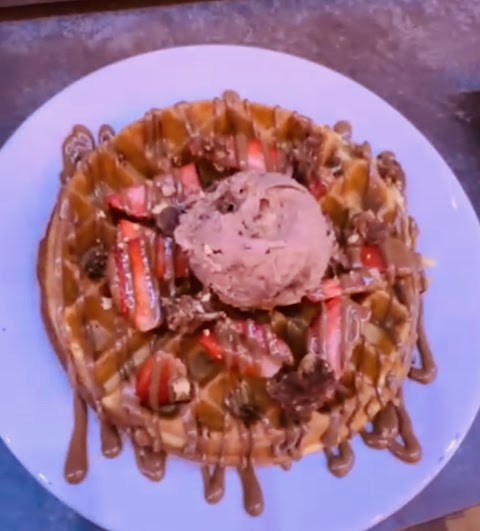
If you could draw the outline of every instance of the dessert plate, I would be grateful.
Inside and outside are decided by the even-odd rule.
[[[21,125],[0,151],[0,195],[4,198],[0,216],[0,248],[4,250],[4,260],[0,264],[0,347],[3,363],[0,375],[0,436],[25,467],[54,495],[92,521],[108,529],[131,530],[208,528],[250,531],[266,529],[289,531],[299,526],[306,531],[322,528],[343,531],[364,530],[393,513],[428,484],[458,448],[473,420],[480,403],[480,327],[476,326],[480,309],[480,231],[476,216],[461,186],[435,149],[405,118],[377,96],[340,74],[305,60],[267,50],[228,46],[196,46],[152,52],[110,65],[74,83],[46,103]],[[371,450],[355,439],[356,466],[344,480],[328,475],[322,454],[306,456],[287,473],[277,468],[258,469],[267,507],[257,519],[243,512],[240,484],[235,474],[227,474],[226,496],[219,505],[210,506],[204,503],[198,466],[185,461],[170,459],[165,480],[159,483],[150,482],[137,472],[129,445],[117,460],[107,460],[101,455],[97,421],[92,414],[89,429],[90,467],[87,479],[76,487],[64,482],[63,465],[72,425],[72,403],[70,386],[44,331],[39,309],[39,295],[35,272],[38,243],[43,234],[57,193],[61,163],[60,144],[76,122],[95,130],[104,122],[117,129],[142,116],[149,108],[169,105],[181,100],[212,98],[230,87],[249,99],[296,110],[321,123],[331,124],[343,118],[351,121],[356,141],[370,140],[373,150],[392,149],[406,171],[410,213],[415,217],[422,231],[418,250],[437,261],[430,273],[432,284],[425,297],[425,315],[427,330],[439,370],[436,382],[426,387],[407,381],[405,400],[424,452],[420,464],[407,465],[384,451]]]

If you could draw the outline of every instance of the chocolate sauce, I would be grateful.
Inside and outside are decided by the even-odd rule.
[[[110,141],[115,135],[114,129],[109,125],[108,124],[104,124],[99,128],[98,137],[98,144],[101,145],[106,143]]]
[[[397,436],[399,431],[398,418],[395,405],[390,401],[381,411],[379,411],[372,421],[373,428],[370,432],[366,429],[362,430],[361,435],[364,442],[370,447],[378,449],[385,449],[389,447],[391,443]]]
[[[120,435],[117,428],[107,421],[102,420],[100,424],[100,429],[101,443],[102,453],[105,457],[109,458],[113,458],[119,455],[122,449],[122,443]]]
[[[329,423],[327,428],[321,437],[321,442],[324,447],[328,448],[336,446],[338,442],[340,427],[341,429],[342,418],[340,412],[335,409],[330,415]]]
[[[257,516],[263,512],[264,506],[264,500],[262,491],[257,478],[253,464],[250,462],[244,467],[239,467],[237,470],[241,481],[243,492],[243,500],[245,511],[252,516]]]
[[[218,464],[211,467],[205,465],[201,467],[202,476],[204,485],[204,496],[206,501],[211,504],[218,503],[223,498],[225,490],[225,467]]]
[[[132,443],[134,451],[137,466],[140,472],[149,479],[153,481],[160,481],[165,476],[166,453],[162,450],[155,452],[151,448],[141,447],[134,443]]]
[[[67,481],[72,484],[78,484],[84,479],[88,470],[87,437],[87,426],[88,422],[87,407],[83,399],[79,396],[77,392],[74,392],[74,425],[70,441],[64,468],[64,476]]]
[[[421,458],[421,448],[415,436],[410,418],[405,408],[402,393],[401,392],[396,400],[397,404],[391,402],[375,416],[372,422],[372,431],[365,429],[361,432],[364,442],[369,446],[378,449],[389,449],[397,458],[410,463],[415,463]]]
[[[62,184],[66,182],[74,175],[78,165],[95,147],[95,140],[90,130],[84,126],[80,125],[75,125],[71,133],[67,136],[62,145],[62,151],[63,169],[61,175]]]
[[[337,448],[326,448],[325,452],[327,459],[327,465],[330,472],[337,477],[343,477],[352,469],[355,459],[353,451],[349,442],[344,440]]]
[[[424,323],[423,303],[420,307],[420,313],[418,323],[418,340],[417,344],[420,355],[421,367],[411,367],[409,374],[410,378],[420,383],[425,384],[431,383],[435,378],[437,373],[437,369],[429,343],[427,339]]]
[[[392,453],[398,458],[406,462],[415,463],[419,461],[422,453],[421,448],[414,432],[410,417],[406,410],[403,398],[403,394],[400,391],[399,402],[397,406],[398,430],[399,436],[391,441],[389,448]]]

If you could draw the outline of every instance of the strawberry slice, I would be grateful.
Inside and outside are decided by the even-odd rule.
[[[117,240],[109,259],[109,266],[111,270],[110,279],[110,285],[113,299],[122,314],[129,318],[138,330],[147,331],[159,326],[162,317],[156,280],[153,275],[148,255],[148,249],[152,241],[153,236],[150,230],[138,224],[125,220],[121,220],[118,227]]]
[[[218,332],[206,329],[200,334],[199,341],[207,353],[212,359],[226,363],[230,368],[247,376],[254,376],[269,378],[275,375],[284,364],[290,364],[294,361],[292,354],[286,343],[273,333],[269,326],[256,323],[252,320],[241,321],[237,320],[230,320],[219,325],[223,327],[228,326],[230,330],[230,335],[235,335],[235,349],[232,349],[232,342],[221,342]]]
[[[386,266],[385,261],[378,247],[374,245],[364,245],[361,249],[361,259],[363,266],[369,269],[377,269],[380,271],[386,271]]]
[[[212,359],[219,361],[223,360],[224,354],[224,349],[221,344],[214,332],[208,329],[206,329],[200,334],[199,341],[201,345]]]
[[[249,170],[253,171],[257,171],[260,173],[266,172],[266,161],[261,142],[257,139],[253,139],[248,142],[247,147],[247,166]]]
[[[314,303],[320,302],[345,295],[350,295],[364,293],[369,293],[382,287],[385,283],[381,276],[375,274],[367,270],[356,270],[347,274],[343,274],[338,277],[323,280],[321,284],[317,289],[309,291],[306,295],[307,300]]]
[[[117,244],[108,255],[107,264],[107,276],[112,297],[121,314],[126,317],[130,317],[130,311],[134,305],[131,278],[129,271],[128,257],[124,252],[123,254]]]
[[[154,182],[148,181],[144,184],[131,186],[107,195],[105,199],[108,206],[113,209],[136,219],[142,220],[153,217],[156,205],[163,197],[166,201],[174,199],[177,194],[175,183],[172,176],[167,175]],[[173,172],[182,186],[184,198],[202,191],[198,173],[194,164],[189,164],[175,169]],[[155,201],[152,200],[154,196]]]
[[[180,247],[176,245],[174,255],[174,266],[175,274],[176,278],[187,278],[190,273],[190,269],[188,257],[187,253],[180,248]]]
[[[172,259],[168,257],[173,254],[173,272],[176,278],[187,278],[190,273],[188,258],[187,254],[170,239],[169,239],[157,234],[155,246],[156,251],[155,252],[156,259],[155,266],[155,274],[158,279],[163,280],[171,275],[170,269],[172,265],[167,262]]]
[[[196,168],[194,164],[185,165],[179,168],[178,174],[178,178],[182,185],[183,192],[185,197],[190,196],[194,194],[198,194],[202,189],[200,182],[199,176]]]
[[[313,353],[322,357],[327,361],[334,372],[337,379],[342,375],[344,361],[341,349],[342,317],[342,301],[340,297],[336,297],[327,301],[324,305],[323,309],[312,322],[309,329],[307,341],[308,352]],[[325,313],[324,317],[322,314],[323,310]]]
[[[147,186],[144,184],[129,187],[106,196],[106,201],[109,207],[135,218],[142,219],[148,218],[151,215],[147,208]]]
[[[187,371],[185,366],[182,361],[166,351],[160,351],[148,357],[138,370],[136,377],[136,394],[139,398],[142,404],[156,408],[165,404],[188,401],[191,396],[192,387],[187,377]]]
[[[327,192],[327,186],[319,179],[315,179],[315,180],[311,182],[308,186],[308,188],[310,192],[314,197],[317,200],[321,199]]]

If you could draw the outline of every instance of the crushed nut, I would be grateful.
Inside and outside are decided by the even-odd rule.
[[[101,300],[101,305],[102,309],[106,311],[111,309],[113,304],[112,301],[112,299],[107,297],[102,297]]]
[[[170,388],[172,395],[173,401],[176,402],[182,401],[189,400],[191,395],[191,385],[188,379],[184,377],[181,377],[176,379],[171,383]]]
[[[155,215],[160,214],[163,210],[169,206],[170,205],[166,202],[161,202],[157,204],[152,208],[152,213]]]

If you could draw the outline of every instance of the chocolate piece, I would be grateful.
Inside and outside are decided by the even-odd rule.
[[[107,253],[102,245],[98,245],[90,249],[84,259],[84,269],[88,277],[93,280],[97,280],[103,277],[105,274],[107,262]]]
[[[279,403],[285,410],[290,411],[302,416],[307,416],[327,402],[333,397],[335,390],[335,379],[332,371],[328,363],[322,358],[315,355],[309,354],[303,358],[297,371],[287,371],[280,373],[272,379],[267,382],[267,390],[271,397]]]

